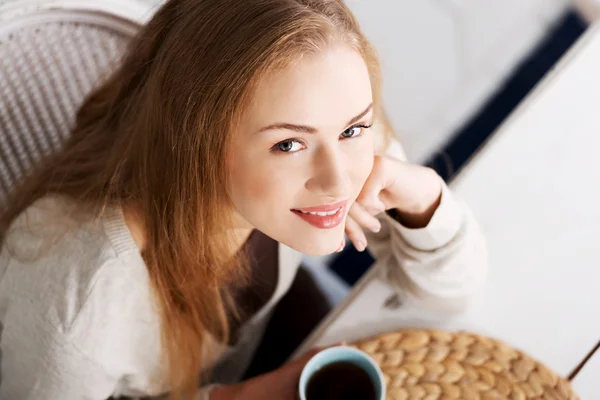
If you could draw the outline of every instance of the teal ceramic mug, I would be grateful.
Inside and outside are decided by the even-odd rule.
[[[374,360],[367,354],[357,349],[345,346],[338,346],[323,350],[311,358],[302,371],[299,384],[299,396],[301,400],[340,399],[353,398],[360,398],[366,400],[385,400],[386,396],[385,383],[382,371]]]

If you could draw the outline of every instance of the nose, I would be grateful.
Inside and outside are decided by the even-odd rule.
[[[322,197],[329,197],[335,200],[345,199],[349,194],[350,181],[347,162],[339,150],[324,147],[314,154],[312,165],[312,172],[309,179],[306,182],[306,188],[311,192]]]

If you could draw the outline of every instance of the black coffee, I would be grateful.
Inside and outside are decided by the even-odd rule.
[[[345,362],[337,362],[324,367],[313,375],[307,384],[306,395],[307,400],[376,400],[375,395],[375,388],[368,374],[361,368],[351,363]]]

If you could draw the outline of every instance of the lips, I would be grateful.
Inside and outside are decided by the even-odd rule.
[[[291,211],[298,216],[310,224],[321,229],[332,229],[339,225],[342,221],[346,213],[347,204],[347,200],[332,204],[298,209],[292,209]]]

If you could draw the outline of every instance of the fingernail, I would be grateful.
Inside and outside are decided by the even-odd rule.
[[[375,225],[373,225],[370,229],[372,232],[377,233],[381,230],[381,225],[379,224]]]
[[[357,244],[356,249],[360,252],[364,251],[366,248],[366,243],[363,241],[359,241]]]
[[[342,241],[342,242],[336,251],[336,252],[340,252],[343,251],[343,250],[345,246],[345,241]]]

